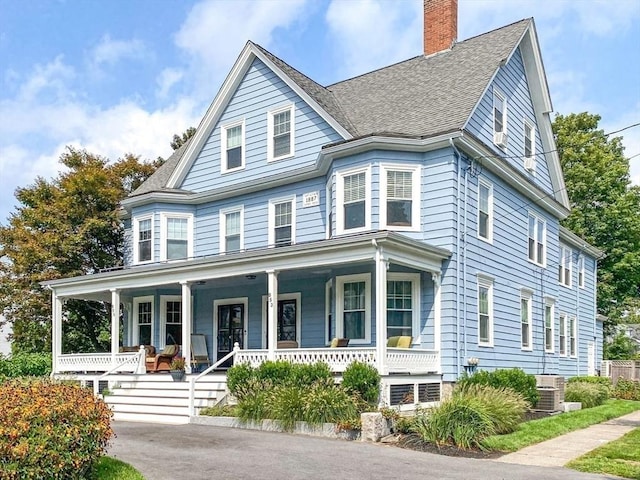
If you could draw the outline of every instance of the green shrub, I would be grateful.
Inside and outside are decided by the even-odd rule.
[[[234,365],[227,370],[227,387],[232,395],[234,395],[238,400],[242,400],[247,395],[253,393],[246,387],[251,381],[255,381],[257,376],[254,368],[249,364],[243,363]]]
[[[111,412],[103,401],[93,396],[90,390],[69,384],[53,383],[47,380],[8,380],[0,386],[0,480],[60,478],[75,480],[86,478],[92,467],[103,454],[113,433],[110,424]]]
[[[258,421],[266,418],[270,418],[270,403],[269,390],[256,390],[253,395],[248,395],[240,401],[239,400],[236,409],[237,415],[243,422],[252,421]]]
[[[292,372],[294,368],[292,363],[282,360],[278,360],[276,361],[266,361],[259,366],[256,370],[257,378],[261,380],[269,383],[275,386],[282,385],[292,384],[293,377]]]
[[[333,383],[333,376],[329,365],[324,362],[317,362],[313,364],[293,364],[290,372],[292,384],[302,386],[311,386],[317,382],[328,382]]]
[[[608,388],[612,388],[612,383],[610,377],[592,376],[576,376],[568,378],[567,382],[569,384],[577,382],[586,383],[590,383],[602,385]]]
[[[212,405],[214,406],[204,407],[199,411],[199,415],[204,416],[213,416],[230,417],[234,417],[238,416],[238,411],[236,405]]]
[[[615,388],[614,388],[612,396],[619,399],[640,401],[640,382],[626,379],[622,378],[618,378]]]
[[[567,384],[565,388],[565,402],[582,402],[582,408],[590,408],[601,405],[609,398],[609,391],[608,387],[599,383],[594,383],[574,381]]]
[[[516,368],[512,369],[499,369],[491,372],[482,370],[478,371],[471,375],[463,377],[458,384],[462,386],[473,384],[478,384],[487,385],[498,388],[510,388],[523,396],[530,406],[535,405],[539,398],[539,395],[536,388],[536,380],[534,375],[527,374],[521,369]]]
[[[305,394],[303,409],[303,420],[312,424],[329,423],[339,423],[357,419],[359,415],[358,405],[355,399],[346,391],[342,388],[334,385],[332,379],[324,382],[316,382]]]
[[[515,431],[528,407],[528,404],[522,395],[509,388],[501,387],[500,388],[477,384],[470,384],[459,387],[454,390],[453,395],[457,397],[468,398],[472,398],[484,404],[487,412],[495,428],[496,434],[505,434]]]
[[[43,377],[48,376],[51,372],[52,362],[50,353],[20,353],[7,357],[0,356],[0,376],[4,377],[13,378],[29,376],[38,377]]]
[[[380,376],[376,368],[366,363],[356,361],[348,365],[343,374],[342,386],[348,391],[358,395],[366,402],[371,405],[377,403],[380,389]]]
[[[295,422],[303,420],[304,416],[305,394],[303,388],[293,385],[278,385],[272,389],[268,395],[268,415],[262,418],[269,418],[279,421],[283,429],[292,431],[295,426]]]

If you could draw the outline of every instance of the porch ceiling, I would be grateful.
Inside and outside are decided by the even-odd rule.
[[[86,298],[97,295],[96,299],[108,300],[108,294],[111,289],[125,290],[147,287],[174,285],[184,282],[196,284],[200,281],[259,274],[268,271],[287,271],[305,269],[323,269],[374,260],[377,248],[381,249],[385,259],[391,263],[440,274],[443,261],[452,254],[447,250],[426,244],[393,232],[381,231],[300,244],[284,247],[249,250],[233,254],[211,256],[176,262],[138,266],[90,275],[56,280],[42,283],[54,290],[58,296],[70,298]]]

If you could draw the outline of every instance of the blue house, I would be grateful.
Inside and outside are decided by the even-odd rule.
[[[355,359],[375,364],[383,378],[383,399],[391,405],[410,395],[415,402],[439,401],[441,389],[454,382],[477,361],[481,369],[520,367],[531,374],[594,375],[602,357],[602,328],[596,313],[596,267],[601,252],[559,225],[571,209],[551,128],[551,102],[533,19],[526,19],[463,41],[456,41],[457,0],[427,1],[425,7],[425,54],[327,87],[319,84],[258,45],[248,41],[191,140],[175,152],[162,167],[121,204],[129,248],[125,268],[86,276],[52,281],[54,373],[144,371],[139,352],[121,352],[121,346],[153,345],[158,349],[177,343],[186,359],[193,359],[194,334],[212,364],[286,359],[297,362],[327,361],[337,373]],[[102,354],[68,354],[61,351],[63,304],[68,297],[112,303],[112,351]],[[389,337],[411,337],[409,348],[397,348]],[[348,338],[348,347],[331,348],[333,338]]]

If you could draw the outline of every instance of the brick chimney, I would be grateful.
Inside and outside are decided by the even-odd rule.
[[[424,0],[424,52],[425,56],[449,49],[457,39],[457,28],[458,4],[457,0]]]

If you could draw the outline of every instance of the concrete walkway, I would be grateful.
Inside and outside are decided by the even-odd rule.
[[[640,427],[640,410],[632,413],[551,439],[525,448],[494,460],[494,461],[514,464],[557,467],[563,466],[570,461],[604,444],[617,439],[635,428]]]

